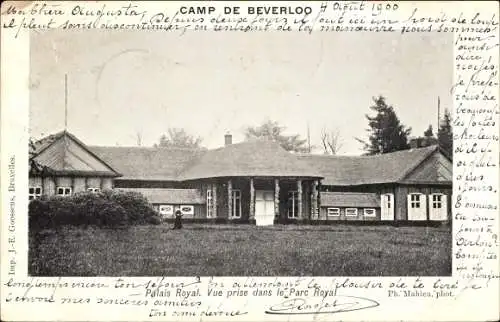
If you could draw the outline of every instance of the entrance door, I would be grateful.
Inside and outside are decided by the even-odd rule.
[[[273,225],[274,221],[274,191],[255,190],[255,215],[256,225],[260,226]]]
[[[430,220],[440,221],[444,221],[447,220],[447,196],[443,194],[432,194],[431,193],[429,202],[430,214]]]
[[[394,195],[390,193],[386,194],[382,194],[381,197],[381,220],[385,220],[390,221],[394,220]]]
[[[408,195],[408,206],[407,204],[408,212],[408,220],[413,220],[417,221],[427,220],[426,195],[419,193],[412,193]]]

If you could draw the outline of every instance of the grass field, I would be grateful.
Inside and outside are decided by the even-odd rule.
[[[54,276],[409,276],[451,276],[451,236],[450,227],[433,228],[427,227],[359,226],[338,225],[334,226],[278,225],[267,227],[258,227],[250,225],[215,225],[187,224],[183,230],[171,230],[169,225],[147,226],[135,226],[124,230],[66,227],[57,232],[47,230],[30,234],[29,275]]]

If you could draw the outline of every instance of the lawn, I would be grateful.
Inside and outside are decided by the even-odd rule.
[[[30,234],[29,275],[50,276],[418,276],[451,276],[451,228],[334,225],[330,226],[278,225],[267,227],[258,227],[250,225],[219,225],[187,224],[183,230],[171,230],[170,225],[157,225],[135,226],[120,230],[93,228],[64,227],[58,231],[48,230]]]

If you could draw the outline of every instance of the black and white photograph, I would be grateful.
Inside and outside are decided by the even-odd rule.
[[[453,35],[446,33],[315,33],[311,34],[259,32],[244,34],[211,32],[178,34],[157,32],[82,30],[54,30],[30,33],[29,178],[29,232],[28,275],[39,276],[452,276],[452,135]]]

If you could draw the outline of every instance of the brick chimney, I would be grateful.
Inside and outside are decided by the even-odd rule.
[[[232,144],[232,136],[228,131],[224,136],[225,146],[227,146]]]
[[[424,141],[423,138],[411,138],[409,144],[411,149],[419,148],[427,146],[426,145],[425,139]]]

